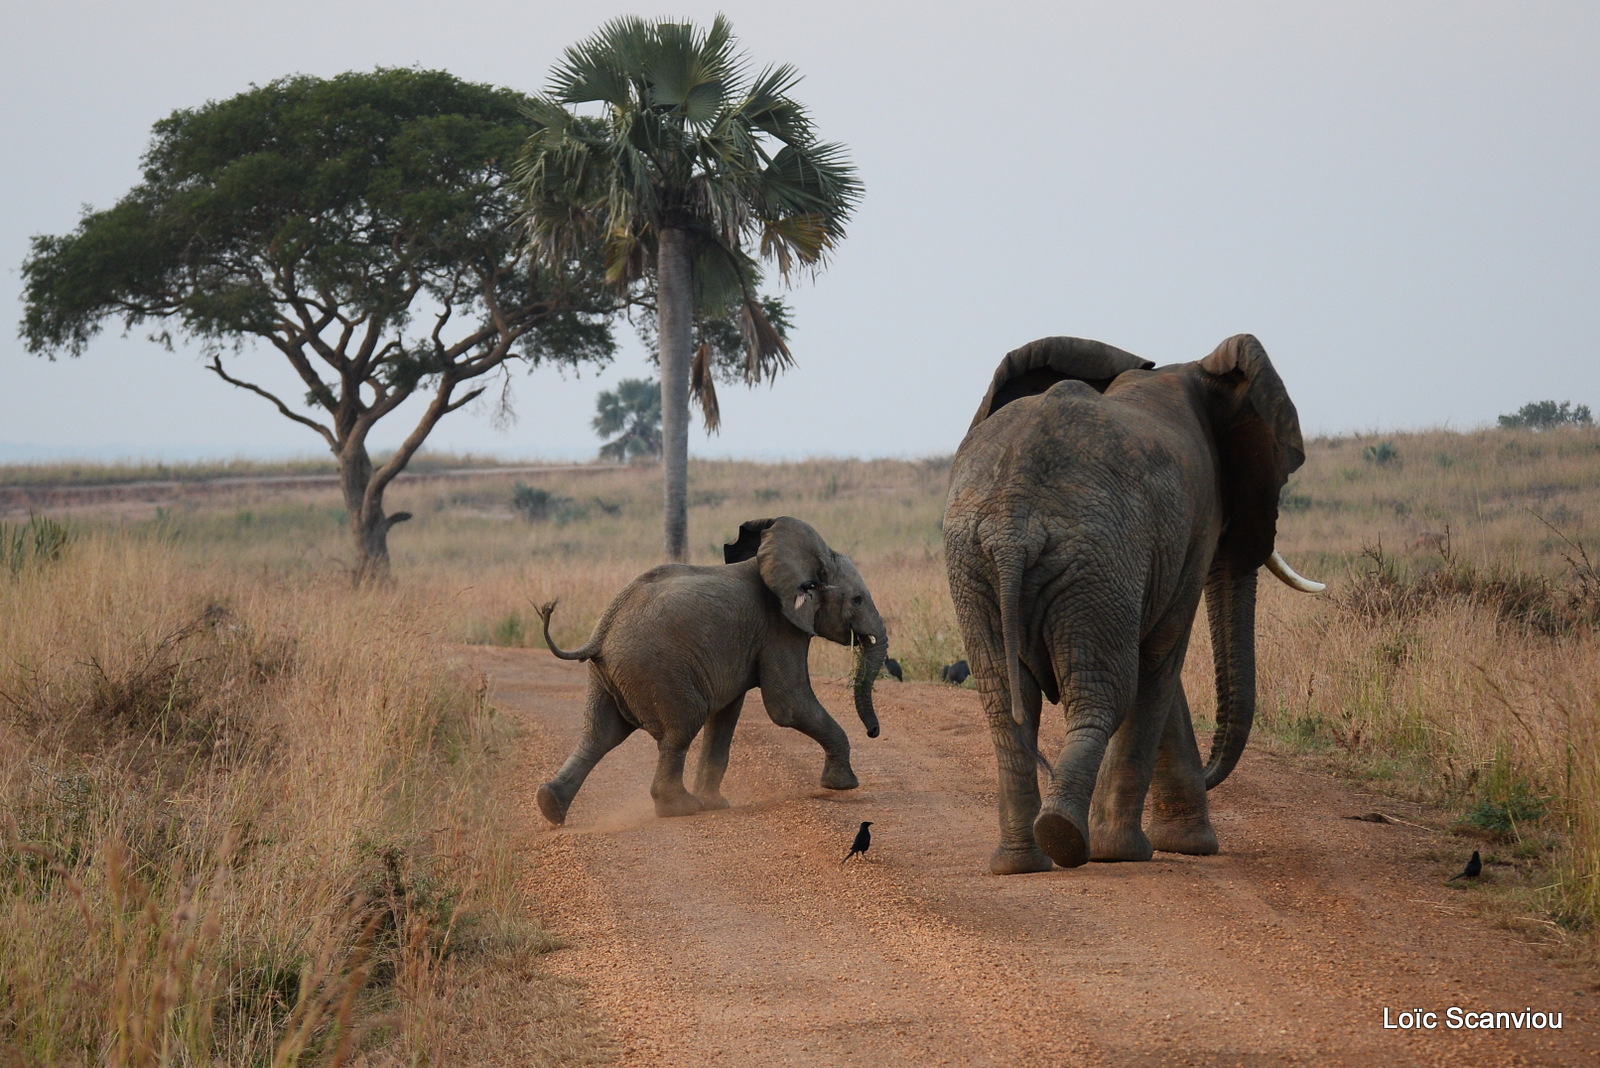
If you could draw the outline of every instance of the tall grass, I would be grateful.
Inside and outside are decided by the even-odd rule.
[[[1277,544],[1299,570],[1330,583],[1329,595],[1308,598],[1262,580],[1259,695],[1261,743],[1297,747],[1395,794],[1443,805],[1462,833],[1481,836],[1487,854],[1522,871],[1547,916],[1592,938],[1600,919],[1600,650],[1574,545],[1600,546],[1600,430],[1496,431],[1344,437],[1309,442],[1307,462],[1286,490]],[[333,594],[349,561],[343,512],[333,491],[241,489],[165,508],[75,515],[74,527],[159,536],[177,587],[190,591],[162,619],[133,628],[145,642],[101,657],[109,679],[137,675],[152,643],[193,621],[217,597],[259,643],[295,631],[300,641],[371,650],[390,676],[318,663],[311,676],[355,685],[357,721],[383,724],[381,693],[433,677],[442,638],[535,647],[543,644],[531,604],[560,597],[553,635],[565,645],[581,644],[606,603],[627,580],[660,560],[659,469],[646,467],[480,477],[469,484],[413,483],[392,488],[389,505],[417,516],[390,537],[401,593]],[[696,463],[690,466],[690,550],[694,563],[716,563],[742,520],[787,513],[807,520],[860,567],[889,626],[891,650],[911,679],[936,680],[939,667],[963,655],[945,580],[940,531],[949,462]],[[296,784],[318,824],[304,835],[320,855],[381,855],[352,846],[352,831],[323,842],[326,785]],[[1211,714],[1209,651],[1202,625],[1190,650],[1187,684],[1197,716]],[[220,663],[227,641],[208,627],[183,640],[195,662]],[[812,670],[842,676],[850,671],[849,651],[815,641]],[[421,612],[428,623],[403,642],[384,637],[385,613]],[[514,507],[517,480],[561,503],[532,516]],[[106,563],[132,582],[157,559],[141,555],[142,564]],[[344,615],[325,626],[313,618],[326,597]],[[374,758],[350,732],[350,767]],[[402,793],[403,770],[390,770],[384,799]],[[437,755],[437,743],[412,742],[399,751]],[[58,663],[57,678],[84,681],[83,670]],[[195,574],[230,594],[199,594]],[[71,663],[92,663],[81,640]],[[152,605],[173,602],[154,582]],[[373,801],[371,820],[395,810]],[[56,894],[65,918],[73,898]],[[204,854],[184,871],[205,871]],[[148,608],[124,612],[131,625]]]
[[[445,955],[474,922],[474,868],[486,867],[481,851],[444,845],[474,831],[474,787],[489,724],[481,686],[450,663],[438,606],[403,591],[353,591],[335,578],[282,581],[194,564],[159,540],[104,533],[79,539],[62,558],[0,581],[0,1049],[20,1064],[347,1063],[363,1045],[383,1044],[425,1063],[430,986]]]

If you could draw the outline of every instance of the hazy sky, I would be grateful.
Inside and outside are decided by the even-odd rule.
[[[1485,423],[1531,399],[1569,399],[1600,407],[1600,4],[1574,3],[892,3],[849,2],[680,4],[667,11],[608,3],[230,2],[12,4],[0,32],[1,262],[10,290],[0,349],[0,459],[63,454],[171,457],[317,453],[321,440],[204,371],[195,350],[172,352],[110,330],[80,359],[46,363],[15,340],[21,263],[30,234],[70,231],[83,205],[106,208],[133,184],[153,121],[283,75],[413,64],[536,92],[560,51],[616,14],[728,16],[755,63],[793,62],[823,138],[847,143],[867,188],[864,203],[830,270],[793,290],[797,368],[768,390],[723,389],[721,437],[691,436],[694,454],[762,457],[924,455],[953,451],[1000,355],[1049,333],[1095,337],[1160,362],[1199,358],[1230,333],[1257,333],[1289,386],[1307,433]],[[647,366],[632,343],[611,368],[573,380],[544,369],[514,379],[520,420],[506,432],[470,408],[441,423],[433,447],[554,458],[592,456],[594,394]],[[265,351],[249,360],[252,378],[289,383],[280,357]],[[378,444],[403,435],[397,412]]]

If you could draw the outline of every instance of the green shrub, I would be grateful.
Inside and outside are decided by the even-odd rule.
[[[26,523],[9,526],[0,522],[0,558],[13,576],[27,566],[59,560],[72,540],[72,532],[63,524],[43,516],[31,514]]]
[[[1459,822],[1462,827],[1501,836],[1513,836],[1519,834],[1519,829],[1543,819],[1548,807],[1545,799],[1535,797],[1520,789],[1503,801],[1481,800],[1464,814]]]
[[[1363,458],[1366,462],[1382,466],[1398,462],[1400,457],[1398,447],[1391,441],[1385,441],[1374,445],[1368,446],[1363,450]]]
[[[527,520],[531,522],[542,521],[554,517],[563,520],[562,510],[574,504],[572,499],[558,496],[542,488],[529,486],[519,480],[514,485],[512,497],[512,507]]]
[[[1288,514],[1306,512],[1312,507],[1313,501],[1309,495],[1294,492],[1294,486],[1286,485],[1280,497],[1279,507],[1281,512]]]

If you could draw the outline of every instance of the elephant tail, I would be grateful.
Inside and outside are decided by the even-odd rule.
[[[1015,555],[1003,551],[994,555],[997,584],[996,592],[1000,610],[1003,650],[1006,667],[1010,710],[1018,738],[1024,749],[1031,751],[1040,767],[1053,779],[1053,769],[1029,740],[1022,691],[1020,649],[1021,632],[1020,607],[1023,567]]]
[[[592,640],[577,650],[569,651],[563,650],[555,644],[550,635],[550,621],[558,601],[552,601],[535,607],[543,622],[543,636],[549,650],[559,659],[582,661],[593,659],[599,652],[598,642]]]

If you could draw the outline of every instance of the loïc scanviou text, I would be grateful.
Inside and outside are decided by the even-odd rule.
[[[1518,1011],[1481,1011],[1452,1006],[1442,1012],[1418,1009],[1393,1010],[1386,1006],[1383,1011],[1383,1025],[1384,1029],[1433,1030],[1442,1026],[1448,1029],[1563,1029],[1563,1014],[1559,1012],[1533,1011],[1530,1006]]]

